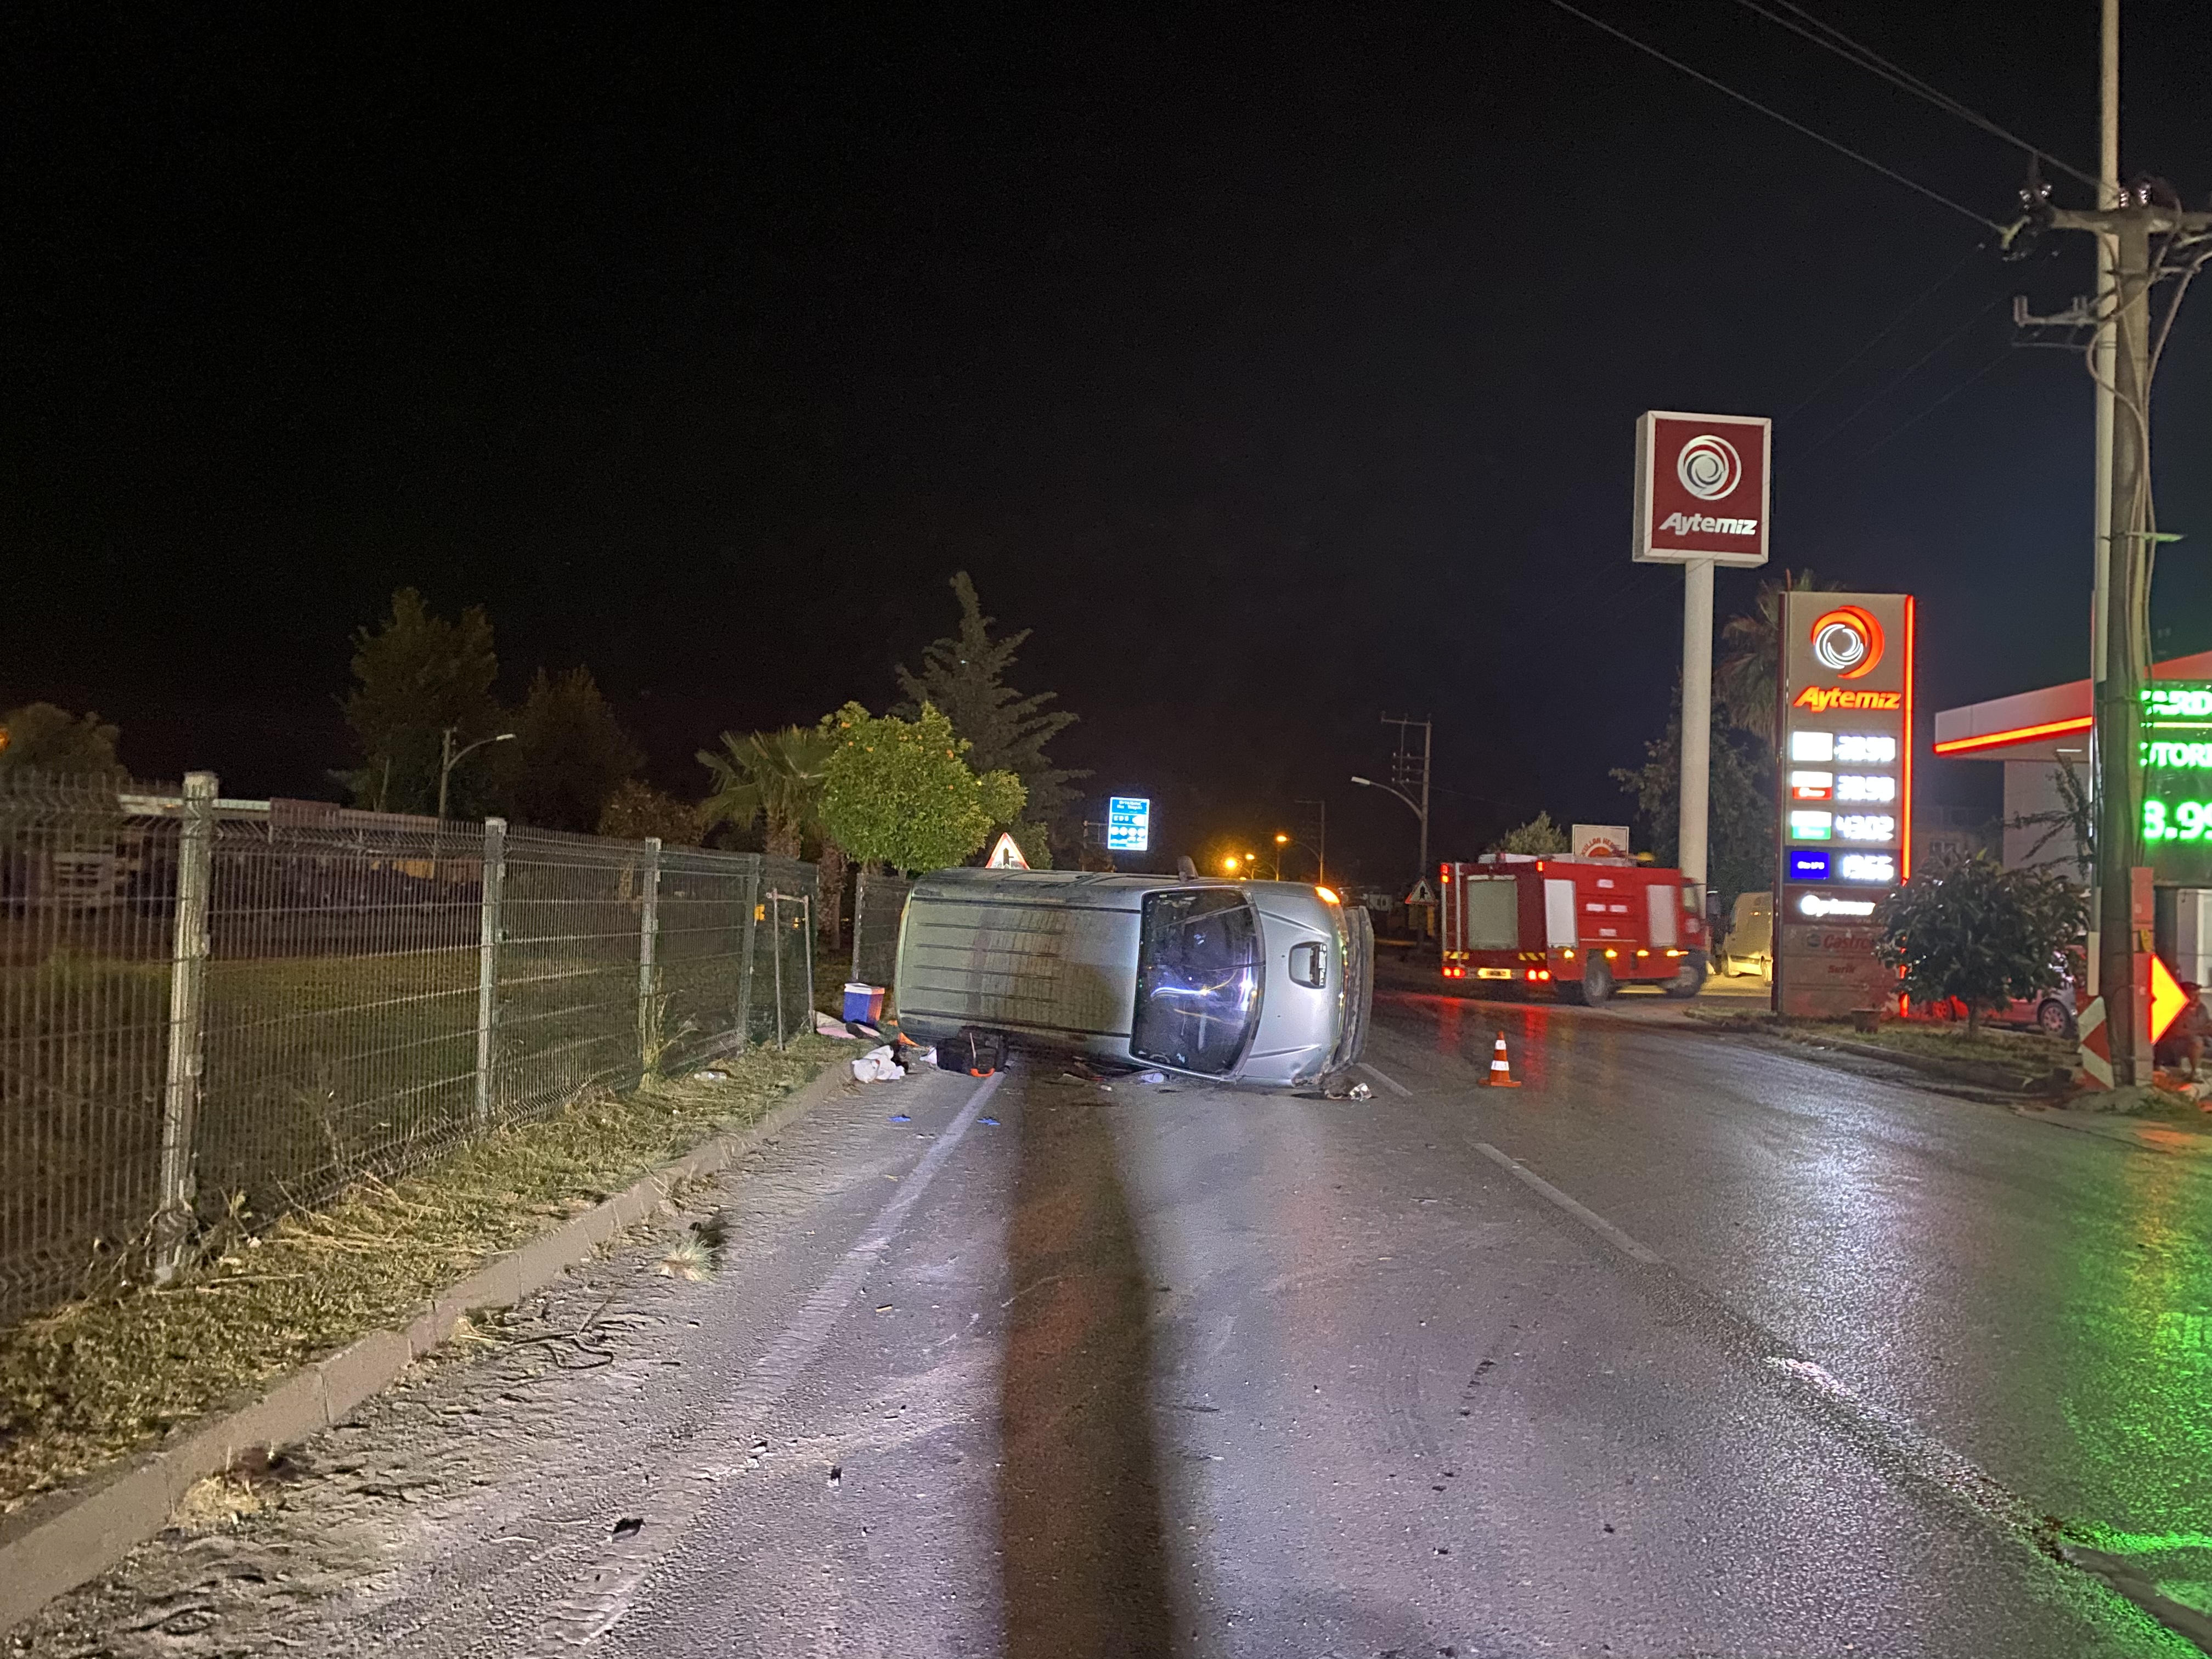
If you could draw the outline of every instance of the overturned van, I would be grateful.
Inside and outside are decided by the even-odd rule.
[[[1073,1054],[1220,1080],[1278,1085],[1305,1083],[1352,1066],[1362,1052],[1371,1004],[1371,931],[1364,909],[1343,907],[1328,890],[1295,884],[1063,872],[953,869],[921,878],[908,895],[900,932],[894,990],[901,1031],[921,1042],[946,1042],[965,1033],[990,1033],[1017,1047]]]

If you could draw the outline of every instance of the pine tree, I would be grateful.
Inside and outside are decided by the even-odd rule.
[[[997,619],[983,615],[969,574],[962,570],[950,582],[962,609],[958,631],[927,647],[918,674],[901,665],[895,671],[908,702],[896,712],[911,720],[925,704],[942,713],[970,746],[964,758],[976,773],[1012,772],[1024,786],[1028,824],[1054,826],[1079,798],[1067,785],[1091,774],[1054,766],[1045,752],[1045,745],[1079,717],[1070,712],[1046,708],[1058,699],[1055,693],[1020,694],[1004,681],[1030,629],[994,639],[991,631]],[[1026,825],[1009,825],[1027,850],[1036,838],[1023,841]]]

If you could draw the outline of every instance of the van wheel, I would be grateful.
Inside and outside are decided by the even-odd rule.
[[[1609,1000],[1614,988],[1613,975],[1609,966],[1602,957],[1593,957],[1585,963],[1579,1000],[1585,1006],[1595,1006]]]
[[[1672,998],[1685,999],[1695,996],[1702,988],[1707,976],[1705,964],[1700,957],[1691,956],[1684,958],[1680,970],[1674,978],[1665,982],[1662,988],[1663,994]]]

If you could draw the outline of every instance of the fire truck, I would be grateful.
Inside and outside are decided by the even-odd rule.
[[[1708,943],[1700,890],[1678,870],[1652,867],[1626,858],[1491,854],[1472,862],[1441,866],[1442,972],[1446,981],[1490,981],[1500,991],[1548,988],[1559,1000],[1593,1006],[1605,1002],[1621,986],[1648,985],[1674,997],[1692,997],[1702,987],[1708,970]]]

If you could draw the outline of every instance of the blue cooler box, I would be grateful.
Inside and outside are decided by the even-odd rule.
[[[856,982],[847,982],[843,990],[842,1017],[846,1021],[872,1024],[879,1020],[885,992],[884,988]]]

